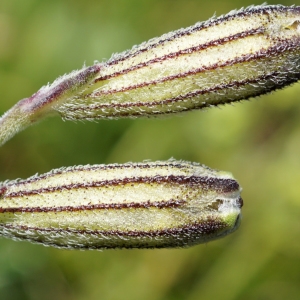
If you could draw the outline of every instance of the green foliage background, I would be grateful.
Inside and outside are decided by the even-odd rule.
[[[238,231],[224,239],[187,249],[161,250],[79,251],[60,250],[0,238],[0,299],[88,300],[97,299],[175,299],[220,299],[224,300],[243,299],[299,299],[300,291],[300,183],[300,120],[299,83],[284,90],[258,99],[207,111],[197,111],[167,118],[106,121],[95,123],[80,123],[64,122],[57,118],[49,119],[19,134],[0,149],[0,180],[25,178],[36,173],[42,173],[58,167],[85,164],[167,159],[171,157],[200,162],[217,169],[231,171],[243,187],[244,204],[242,225]],[[83,63],[90,65],[96,60],[102,61],[113,53],[122,51],[149,38],[208,19],[215,13],[219,15],[244,6],[262,3],[256,0],[233,1],[213,0],[209,1],[183,0],[94,0],[0,0],[0,113],[2,114],[19,100],[36,92],[41,86],[63,74],[82,67]],[[292,5],[294,1],[280,1],[286,5]],[[272,0],[268,4],[278,4]]]

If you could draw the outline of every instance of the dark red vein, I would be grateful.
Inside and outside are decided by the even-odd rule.
[[[260,27],[253,29],[239,33],[223,38],[214,40],[207,43],[186,49],[181,50],[177,52],[173,52],[160,57],[155,58],[148,61],[137,64],[130,67],[121,71],[113,73],[109,75],[99,77],[95,79],[95,82],[106,80],[128,73],[134,70],[140,69],[152,64],[161,62],[175,57],[179,57],[181,55],[190,54],[204,50],[213,47],[221,46],[234,40],[236,40],[264,32],[264,27]]]
[[[0,189],[0,197],[6,191],[9,186],[16,186],[25,184],[35,182],[51,177],[62,174],[81,171],[100,171],[120,169],[120,170],[125,169],[147,169],[160,167],[163,168],[167,167],[168,168],[174,168],[178,169],[187,168],[187,165],[183,163],[175,162],[169,163],[155,163],[157,164],[149,163],[150,164],[144,163],[135,163],[119,164],[97,165],[77,166],[70,168],[64,168],[53,170],[49,173],[42,174],[37,177],[37,176],[30,177],[30,178],[7,184]],[[199,165],[194,165],[197,167]],[[190,166],[194,166],[193,164]]]
[[[235,180],[231,179],[213,177],[185,176],[179,176],[171,175],[169,176],[138,177],[109,180],[80,183],[65,185],[56,186],[50,187],[44,187],[39,189],[19,191],[15,192],[11,192],[5,193],[4,198],[10,198],[41,194],[44,193],[49,193],[66,190],[70,190],[94,188],[100,187],[119,186],[124,186],[128,184],[174,184],[183,185],[196,186],[205,190],[213,189],[224,192],[231,192],[239,189],[239,185]]]
[[[124,231],[118,230],[96,230],[82,229],[58,228],[30,227],[30,226],[7,224],[0,224],[0,228],[3,227],[7,229],[29,231],[45,232],[56,233],[69,233],[81,235],[111,236],[134,237],[138,238],[143,237],[160,237],[174,238],[180,236],[185,236],[188,234],[196,234],[207,235],[215,233],[215,232],[228,227],[228,223],[208,217],[205,221],[192,223],[186,225],[173,228],[167,228],[159,230],[151,230],[147,231],[133,230]]]
[[[85,211],[109,209],[115,209],[119,210],[124,209],[143,209],[156,208],[160,209],[167,208],[174,208],[182,206],[187,201],[181,200],[174,200],[172,199],[168,201],[154,201],[152,202],[148,201],[144,202],[114,203],[105,203],[85,205],[73,206],[44,207],[37,206],[35,207],[16,207],[0,208],[0,213],[22,213],[26,212],[33,213],[59,212],[74,212]]]
[[[140,46],[136,51],[132,50],[126,52],[121,56],[116,58],[114,57],[107,62],[107,65],[114,65],[127,59],[132,58],[148,50],[156,47],[165,43],[181,37],[207,28],[212,27],[233,19],[244,18],[250,16],[254,14],[268,14],[274,11],[282,12],[283,11],[288,11],[297,9],[298,8],[293,8],[281,6],[268,6],[264,7],[254,7],[240,11],[235,14],[228,14],[224,16],[221,16],[215,19],[210,19],[209,21],[205,21],[189,27],[185,29],[181,29],[174,32],[173,35],[169,36],[166,38],[153,38],[157,42],[149,43],[145,43],[144,47]]]

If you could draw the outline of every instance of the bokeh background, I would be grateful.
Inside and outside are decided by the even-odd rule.
[[[45,300],[141,299],[145,300],[168,299],[221,299],[225,300],[242,299],[299,299],[300,291],[300,123],[300,83],[281,91],[250,101],[218,108],[187,113],[181,116],[153,119],[102,121],[95,123],[82,123],[64,122],[58,118],[48,119],[16,136],[0,149],[0,180],[23,178],[63,166],[88,164],[167,159],[171,157],[200,162],[214,168],[232,172],[242,186],[244,203],[242,224],[238,231],[224,239],[186,249],[150,250],[68,251],[0,238],[0,299]],[[138,43],[166,32],[191,25],[198,21],[207,19],[215,13],[220,15],[243,6],[259,4],[263,1],[213,0],[207,1],[185,0],[96,0],[0,0],[0,113],[2,114],[19,100],[36,92],[41,86],[63,74],[82,67],[83,63],[90,65],[96,60],[101,61],[110,57],[112,53],[123,51]],[[281,4],[290,5],[298,3],[282,0]],[[268,4],[278,4],[274,0]]]

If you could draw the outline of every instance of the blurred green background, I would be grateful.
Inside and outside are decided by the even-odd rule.
[[[0,238],[0,299],[88,300],[97,299],[188,299],[224,299],[300,299],[300,159],[299,155],[300,143],[300,83],[279,92],[247,102],[204,111],[197,111],[167,118],[105,121],[94,123],[82,123],[64,122],[57,118],[49,119],[19,134],[0,149],[0,180],[23,178],[59,167],[72,165],[167,159],[171,157],[200,162],[214,168],[232,172],[244,189],[242,194],[244,201],[242,225],[238,231],[224,239],[186,249],[162,250],[76,251],[59,250]],[[253,4],[261,4],[261,1],[250,1],[142,0],[75,0],[0,0],[0,114],[4,113],[19,100],[36,92],[41,86],[63,74],[82,67],[83,63],[90,65],[96,60],[101,61],[110,57],[112,53],[119,52],[150,38],[209,18],[215,13],[221,15],[234,9]],[[281,4],[292,5],[294,1],[281,1]],[[278,4],[272,0],[268,4]]]

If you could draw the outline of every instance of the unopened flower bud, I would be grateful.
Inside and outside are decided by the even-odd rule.
[[[106,62],[97,64],[58,78],[53,84],[44,87],[31,97],[22,100],[0,119],[0,144],[2,144],[17,132],[50,113],[59,113],[63,119],[80,120],[93,120],[105,118],[136,117],[175,113],[233,102],[264,94],[298,81],[300,77],[300,6],[285,7],[280,5],[262,6],[254,6],[227,14],[218,18],[214,18],[187,28],[172,32],[151,40],[122,53],[114,55]]]
[[[154,162],[85,166],[54,170],[49,173],[18,181],[4,182],[0,187],[0,235],[15,239],[22,239],[58,247],[92,249],[115,248],[146,248],[183,247],[210,241],[233,232],[239,225],[242,202],[239,185],[230,174],[213,170],[198,164],[180,161],[170,160],[165,162]]]

